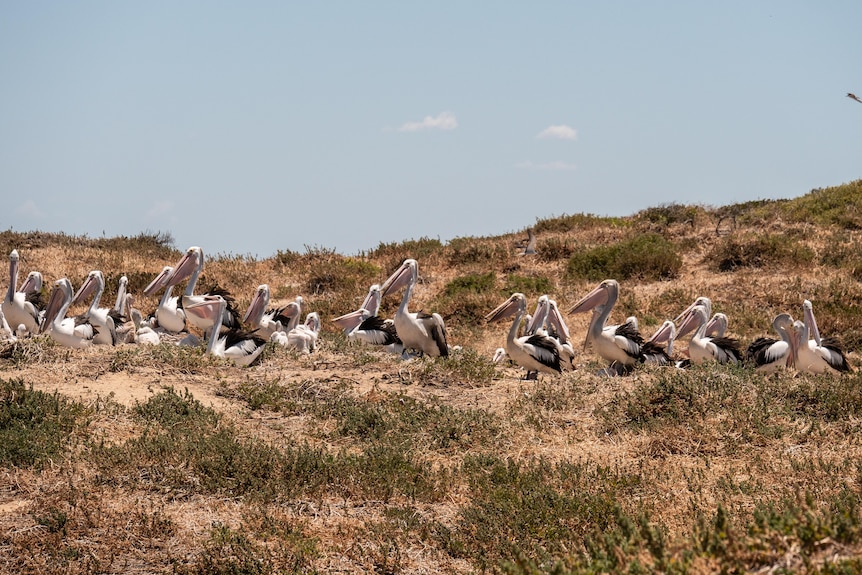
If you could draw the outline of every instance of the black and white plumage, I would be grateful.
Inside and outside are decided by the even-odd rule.
[[[221,331],[240,328],[241,322],[234,298],[227,291],[217,287],[210,288],[205,294],[194,294],[196,285],[204,266],[204,254],[202,248],[193,245],[186,252],[166,279],[164,285],[168,287],[173,287],[185,279],[190,278],[180,302],[183,309],[187,311],[189,306],[204,302],[209,298],[217,296],[225,300],[226,309],[222,316]],[[188,321],[205,333],[214,326],[208,317],[201,317],[196,315],[190,318],[186,312]]]
[[[368,294],[359,309],[333,319],[333,323],[341,327],[349,340],[362,342],[369,345],[382,347],[384,351],[399,354],[403,353],[404,349],[403,343],[399,337],[393,320],[381,318],[377,315],[379,310],[382,297],[379,284],[370,285]]]
[[[511,360],[516,364],[526,369],[528,373],[539,371],[552,374],[561,373],[559,342],[542,331],[529,335],[517,336],[521,321],[526,313],[526,299],[523,293],[513,293],[508,300],[490,312],[486,317],[487,322],[499,321],[514,316],[513,322],[506,339],[505,350]]]
[[[738,339],[727,337],[710,337],[706,335],[706,329],[708,322],[708,310],[702,305],[695,305],[685,316],[678,331],[677,337],[681,337],[693,331],[695,331],[689,343],[688,350],[691,363],[699,365],[707,361],[715,361],[722,364],[741,364],[742,356]]]
[[[667,320],[653,333],[653,335],[645,341],[641,347],[640,361],[645,364],[652,365],[675,365],[677,362],[673,358],[673,346],[676,335],[676,328],[673,321]]]
[[[265,340],[254,333],[238,328],[234,328],[221,333],[217,330],[211,330],[208,342],[207,353],[228,359],[240,366],[247,366],[254,362],[262,352],[266,344]],[[211,325],[223,325],[223,316],[228,313],[227,301],[219,295],[215,295],[203,300],[194,302],[184,307],[189,318],[199,318]]]
[[[159,274],[144,289],[144,295],[151,296],[164,287],[165,290],[154,314],[155,322],[151,323],[151,327],[155,326],[164,331],[175,334],[186,331],[186,315],[178,297],[172,295],[173,286],[167,286],[167,280],[173,272],[173,266],[165,266]]]
[[[37,305],[38,301],[26,293],[17,291],[17,282],[19,270],[20,258],[16,249],[10,253],[9,280],[8,290],[0,308],[3,312],[10,326],[17,326],[23,324],[29,333],[34,334],[38,332],[42,314],[42,308]]]
[[[610,314],[619,296],[619,283],[613,279],[606,279],[569,309],[570,314],[594,311],[584,346],[591,342],[599,355],[610,363],[617,372],[624,372],[640,362],[643,339],[635,324],[629,321],[620,325],[606,325]]]
[[[833,373],[840,373],[852,371],[838,340],[830,337],[822,338],[813,312],[813,304],[808,300],[804,300],[803,305],[804,322],[798,322],[797,328],[799,341],[796,365],[798,371],[815,374]]]
[[[756,339],[746,348],[745,359],[746,364],[753,365],[757,371],[770,373],[794,366],[796,362],[798,351],[798,338],[794,326],[794,320],[789,314],[783,313],[776,316],[772,323],[773,328],[778,334],[780,338],[762,337]]]
[[[301,307],[302,303],[301,297],[285,306],[274,309],[268,309],[270,298],[270,289],[268,284],[261,284],[256,289],[255,294],[244,316],[242,321],[253,329],[257,330],[256,334],[265,339],[269,339],[272,334],[280,329],[288,331],[297,325],[302,311]]]
[[[71,282],[66,278],[55,281],[54,287],[49,298],[44,317],[42,319],[38,332],[43,333],[47,332],[58,344],[68,347],[81,349],[89,347],[93,344],[93,340],[97,333],[97,329],[87,319],[80,316],[71,318],[65,317],[72,302],[73,295]]]
[[[400,289],[405,288],[401,303],[393,319],[397,333],[406,350],[414,350],[422,354],[434,357],[440,356],[445,357],[449,355],[449,349],[445,324],[441,315],[437,313],[429,314],[421,311],[413,313],[408,311],[408,304],[418,277],[418,263],[412,259],[407,259],[384,283],[381,287],[382,298]]]
[[[96,327],[98,332],[92,343],[100,345],[114,345],[118,344],[117,327],[125,323],[126,317],[112,308],[98,307],[106,284],[101,270],[92,270],[88,275],[75,295],[72,300],[72,305],[85,301],[88,297],[93,296],[88,309],[81,315]]]

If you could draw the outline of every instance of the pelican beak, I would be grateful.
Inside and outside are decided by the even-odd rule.
[[[224,304],[223,298],[219,296],[215,296],[196,303],[191,304],[184,307],[185,312],[194,316],[200,319],[213,321],[214,325],[216,321],[218,321],[221,308]]]
[[[86,299],[97,288],[97,282],[94,274],[90,274],[74,296],[70,305],[74,305]]]
[[[650,339],[654,343],[661,345],[668,343],[675,339],[676,335],[676,331],[675,324],[670,321],[665,321]]]
[[[28,293],[40,291],[42,282],[41,275],[36,272],[32,272],[27,278],[21,287],[19,291],[23,293]]]
[[[695,306],[690,309],[684,316],[680,325],[677,331],[676,338],[680,338],[694,330],[698,327],[698,317],[695,311]]]
[[[365,318],[370,312],[364,308],[351,312],[333,319],[332,322],[341,328],[347,331],[351,331],[360,325]]]
[[[566,344],[571,338],[569,330],[562,317],[559,310],[555,304],[551,304],[549,315],[549,321],[555,329],[562,344]]]
[[[362,304],[360,309],[368,310],[372,315],[376,315],[379,309],[382,297],[381,294],[381,287],[377,284],[375,284],[370,287],[369,292]]]
[[[199,252],[189,249],[174,268],[173,272],[165,279],[165,284],[168,288],[176,285],[183,280],[189,277],[195,270],[199,264],[198,260],[199,256]]]
[[[47,331],[52,325],[64,303],[65,295],[62,285],[62,280],[58,280],[55,284],[50,295],[48,303],[45,310],[45,313],[39,325],[39,333],[41,334]]]
[[[259,286],[249,306],[242,319],[243,323],[248,322],[250,318],[255,318],[255,323],[259,323],[260,319],[265,311],[266,305],[268,304],[267,289],[263,286]]]
[[[411,277],[411,271],[410,266],[405,263],[385,281],[381,288],[381,293],[384,297],[394,292],[403,287],[407,286]]]
[[[607,301],[607,291],[603,283],[595,288],[570,308],[568,313],[571,314],[581,313],[589,311],[593,309],[598,305],[604,305]]]
[[[147,285],[143,292],[145,296],[151,296],[164,286],[167,279],[173,271],[172,267],[166,265],[151,283]]]
[[[489,322],[493,322],[511,317],[519,308],[523,300],[517,297],[517,294],[513,294],[509,299],[486,315],[485,319]]]

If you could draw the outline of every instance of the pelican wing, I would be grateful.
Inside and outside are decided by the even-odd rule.
[[[559,349],[558,343],[552,338],[546,335],[539,334],[535,334],[522,339],[523,345],[523,349],[538,362],[558,372],[561,372]]]
[[[635,326],[632,322],[627,322],[616,327],[614,334],[615,343],[621,349],[630,357],[639,358],[641,352],[641,348],[644,342],[643,338]]]
[[[840,346],[840,342],[835,337],[826,337],[821,339],[821,346],[819,346],[819,352],[831,367],[841,372],[847,372],[852,371],[843,351]]]
[[[713,353],[713,357],[720,363],[740,363],[742,359],[740,348],[740,343],[738,339],[727,337],[716,337],[711,339],[709,346]]]
[[[367,343],[378,345],[389,345],[395,343],[402,343],[398,336],[393,322],[384,319],[377,316],[371,316],[362,322],[357,329],[355,333],[356,338]]]

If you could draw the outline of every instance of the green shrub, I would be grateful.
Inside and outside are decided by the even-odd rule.
[[[746,237],[728,236],[717,243],[704,259],[714,271],[731,272],[741,268],[762,268],[775,265],[789,266],[794,265],[798,266],[808,264],[814,260],[814,253],[812,249],[796,240],[783,235],[773,234],[762,234],[752,237]]]
[[[21,379],[7,380],[0,379],[0,464],[7,466],[34,466],[38,467],[55,458],[69,448],[73,435],[86,411],[82,405],[63,398],[56,393],[50,394],[34,390],[32,384],[28,388]]]
[[[635,278],[645,280],[664,280],[677,278],[682,265],[682,259],[673,243],[656,233],[645,233],[630,239],[606,246],[601,246],[573,255],[568,262],[567,271],[570,278],[598,281],[611,277],[620,280]]]

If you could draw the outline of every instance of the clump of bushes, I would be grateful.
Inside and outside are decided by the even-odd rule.
[[[606,246],[600,246],[575,254],[570,258],[567,268],[567,273],[570,278],[598,281],[611,277],[621,280],[631,279],[654,280],[665,280],[677,278],[682,265],[682,259],[675,245],[658,233],[648,233],[635,236],[630,239]]]
[[[784,235],[768,234],[764,234],[753,237],[746,237],[728,236],[714,246],[712,250],[706,256],[705,260],[714,271],[729,272],[742,268],[761,268],[773,265],[804,265],[814,260],[815,255],[812,249],[795,239],[789,238]]]

